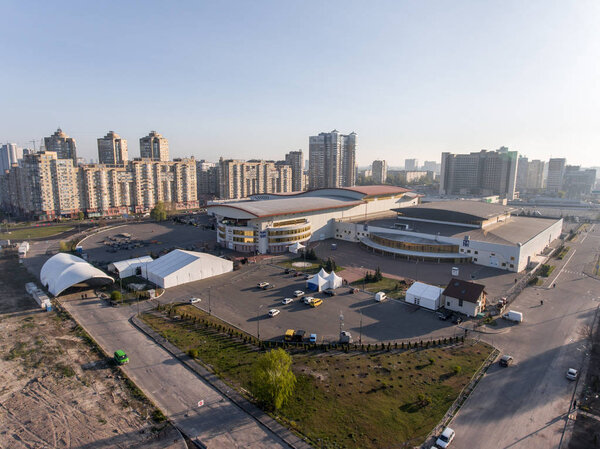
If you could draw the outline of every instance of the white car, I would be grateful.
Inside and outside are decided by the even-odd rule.
[[[569,368],[566,374],[566,378],[573,381],[577,379],[578,375],[578,371],[572,368]]]
[[[296,297],[300,297],[304,295],[304,292],[299,290],[297,290],[293,292]]]
[[[193,297],[189,299],[189,303],[192,304],[198,303],[202,301],[201,300],[200,298]]]
[[[280,310],[276,309],[273,309],[269,310],[269,317],[273,317],[277,316],[280,312]]]
[[[310,305],[315,298],[310,296],[307,296],[303,298],[304,305],[305,304]]]
[[[293,303],[293,298],[285,298],[282,300],[282,304],[286,305],[291,303],[292,301]]]
[[[454,438],[455,434],[454,430],[448,427],[446,427],[438,439],[437,438],[436,444],[438,447],[444,449],[448,447]]]
[[[269,285],[269,283],[267,282],[261,282],[257,284],[258,289],[259,288],[263,288],[263,289]]]

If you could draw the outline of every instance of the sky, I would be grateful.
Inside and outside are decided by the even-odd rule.
[[[139,139],[153,129],[169,139],[171,157],[193,157],[215,161],[220,157],[282,159],[289,150],[303,149],[308,158],[308,136],[333,130],[358,133],[357,161],[363,166],[375,159],[386,159],[391,166],[402,166],[405,158],[439,161],[441,151],[461,153],[506,146],[535,160],[566,156],[568,163],[600,167],[600,3],[596,1],[397,1],[226,1],[54,1],[0,0],[0,55],[0,141],[31,147],[30,141],[51,135],[59,126],[77,142],[79,156],[97,159],[96,139],[112,129],[128,140],[130,158],[139,156]]]

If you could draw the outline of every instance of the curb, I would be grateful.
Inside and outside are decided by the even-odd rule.
[[[220,379],[175,346],[162,337],[139,319],[137,316],[132,316],[129,321],[138,329],[173,356],[202,379],[208,383],[220,393],[243,411],[252,417],[260,424],[278,437],[291,448],[296,449],[311,449],[311,446],[265,413]]]

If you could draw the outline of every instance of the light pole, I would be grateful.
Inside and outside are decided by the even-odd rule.
[[[211,290],[210,286],[208,290],[209,302],[209,315],[211,315]]]
[[[363,310],[359,309],[360,315],[360,319],[359,336],[359,344],[363,345],[362,344],[362,311]]]
[[[259,305],[257,311],[257,338],[260,344],[260,310],[263,306],[264,305]]]

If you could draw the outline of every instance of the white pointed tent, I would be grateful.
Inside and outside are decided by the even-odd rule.
[[[329,273],[322,268],[321,269],[318,273],[318,275],[325,279],[329,276]]]
[[[307,287],[309,290],[316,291],[320,291],[326,289],[328,284],[328,280],[320,275],[320,273],[317,273],[307,281]]]
[[[343,283],[343,279],[336,274],[336,273],[332,271],[328,276],[327,278],[328,282],[328,287],[326,288],[335,289],[341,287]]]
[[[305,246],[298,242],[296,242],[288,247],[289,251],[292,253],[297,254],[299,250],[300,250],[306,247]]]

